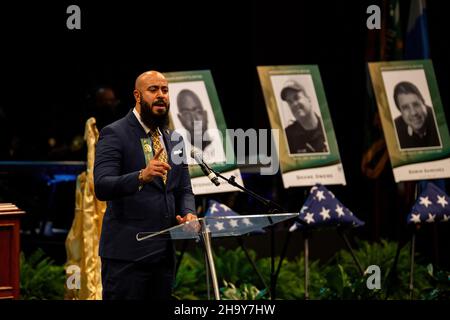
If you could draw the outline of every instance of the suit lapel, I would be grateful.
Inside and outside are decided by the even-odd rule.
[[[130,111],[127,115],[127,119],[130,126],[136,138],[136,143],[139,150],[138,152],[138,156],[141,157],[143,165],[143,169],[145,166],[145,157],[141,144],[141,139],[145,138],[149,138],[144,129],[137,119],[132,110],[130,110]],[[152,183],[159,187],[160,189],[164,189],[164,184],[161,178],[157,178],[153,179],[150,183]]]
[[[134,133],[136,137],[140,141],[141,138],[146,138],[148,137],[144,129],[139,122],[134,114],[132,110],[131,109],[127,115],[127,120]],[[143,156],[143,151],[142,154]]]

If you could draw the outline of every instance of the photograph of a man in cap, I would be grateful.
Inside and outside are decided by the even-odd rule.
[[[313,109],[310,97],[303,86],[298,82],[294,80],[286,81],[280,94],[282,100],[286,102],[289,107],[290,111],[296,120],[285,128],[290,154],[328,152],[328,149],[322,124],[320,117]]]

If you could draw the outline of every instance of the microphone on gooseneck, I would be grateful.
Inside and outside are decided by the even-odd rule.
[[[193,149],[191,149],[191,156],[197,163],[200,167],[204,174],[217,186],[221,185],[220,184],[219,180],[215,173],[209,168],[203,160],[202,157],[201,153]]]

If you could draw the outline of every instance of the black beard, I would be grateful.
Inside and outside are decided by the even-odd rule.
[[[142,122],[146,125],[149,129],[154,130],[157,128],[164,129],[168,127],[169,121],[168,111],[169,109],[169,105],[166,106],[166,112],[163,114],[154,114],[150,105],[141,98],[140,107],[140,114]],[[153,105],[161,103],[159,101],[154,101]]]

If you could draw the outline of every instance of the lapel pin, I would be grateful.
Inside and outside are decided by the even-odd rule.
[[[151,146],[148,144],[144,144],[144,151],[148,153],[150,153],[152,150]]]

